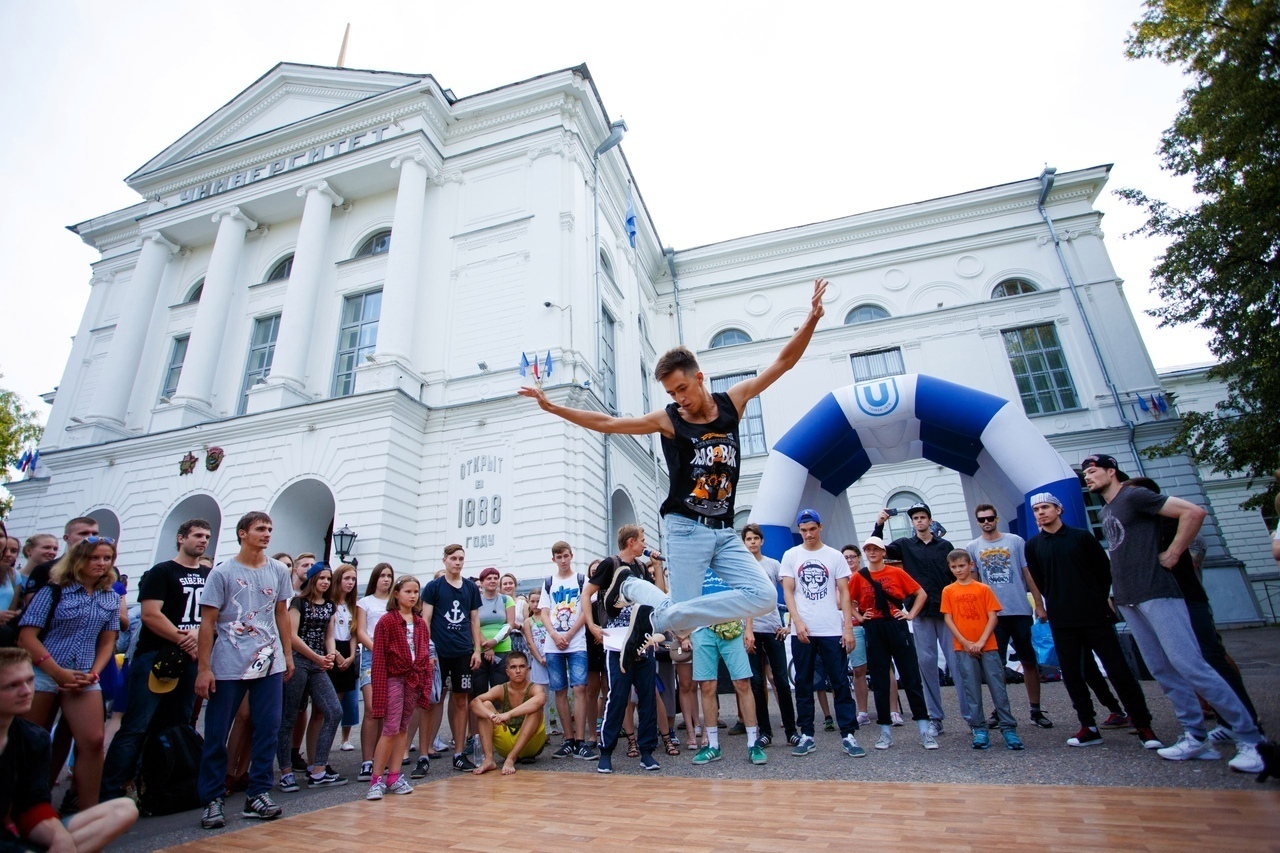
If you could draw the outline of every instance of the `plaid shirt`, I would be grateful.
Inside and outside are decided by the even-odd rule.
[[[97,654],[99,635],[106,631],[119,632],[120,595],[111,590],[90,592],[79,583],[73,582],[63,589],[51,622],[48,618],[52,595],[52,586],[46,586],[37,593],[21,618],[20,627],[34,626],[42,631],[48,621],[49,629],[42,643],[54,661],[62,668],[83,672],[90,670]]]
[[[428,626],[420,616],[414,614],[414,655],[410,654],[405,621],[398,612],[393,611],[379,620],[375,629],[371,677],[372,682],[371,713],[374,718],[385,718],[387,709],[387,679],[392,676],[404,679],[406,688],[416,692],[418,707],[429,708],[432,682],[432,666],[429,648],[430,639]]]

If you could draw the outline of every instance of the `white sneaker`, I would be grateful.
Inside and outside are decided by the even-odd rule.
[[[1174,745],[1156,750],[1160,757],[1170,760],[1189,760],[1193,759],[1208,760],[1220,759],[1221,755],[1211,744],[1209,740],[1201,740],[1188,733],[1184,733]]]
[[[868,712],[858,712],[857,717],[858,726],[866,726],[870,724],[870,718]]]
[[[1229,767],[1233,770],[1248,773],[1261,773],[1264,768],[1264,763],[1257,750],[1257,744],[1241,742],[1237,744],[1236,756],[1229,761]]]
[[[927,750],[934,750],[939,749],[939,745],[933,735],[928,731],[921,733],[921,742],[923,747]]]
[[[905,725],[904,719],[901,713],[897,712],[891,712],[891,725],[897,727],[901,727]]]
[[[886,750],[890,748],[893,742],[892,734],[886,729],[882,729],[878,739],[874,746],[875,749],[882,750]]]
[[[371,785],[366,796],[366,800],[373,801],[382,799],[386,790],[386,786],[384,782],[380,780]]]
[[[386,789],[388,793],[400,795],[405,795],[413,793],[413,787],[405,777],[402,776]]]
[[[940,735],[942,731],[941,722],[930,719],[928,723],[928,733],[932,739]]]
[[[354,751],[355,747],[349,740],[342,742],[341,747],[340,746],[341,751]]]
[[[445,743],[437,737],[433,743],[433,750],[437,752],[443,753],[450,749],[450,745]]]

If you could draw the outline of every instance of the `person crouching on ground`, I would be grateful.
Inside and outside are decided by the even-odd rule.
[[[414,790],[406,778],[392,769],[400,767],[407,746],[409,721],[416,707],[428,709],[432,677],[429,628],[419,612],[420,583],[413,575],[403,575],[396,579],[387,604],[388,616],[379,620],[375,629],[372,662],[372,714],[382,720],[381,734],[374,752],[373,765],[375,771],[366,800],[381,800],[384,793],[409,794]],[[379,774],[383,768],[391,768],[385,777]]]
[[[545,689],[529,680],[529,660],[524,652],[512,651],[506,657],[506,682],[495,686],[471,699],[471,711],[477,718],[483,754],[482,763],[472,771],[477,776],[496,768],[495,752],[505,756],[501,775],[514,775],[516,761],[535,758],[546,746],[547,736],[542,714],[546,699]]]

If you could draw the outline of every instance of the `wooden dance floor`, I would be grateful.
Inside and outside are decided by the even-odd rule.
[[[300,853],[399,853],[419,849],[517,853],[629,851],[761,851],[840,851],[871,847],[884,850],[998,850],[1018,848],[1044,850],[1280,850],[1280,798],[1271,790],[1250,791],[1147,788],[719,780],[526,772],[504,780],[496,772],[477,779],[458,776],[421,785],[411,796],[388,796],[380,802],[355,801],[169,849],[177,851],[296,851]]]

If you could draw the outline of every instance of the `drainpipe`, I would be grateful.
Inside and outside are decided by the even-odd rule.
[[[664,255],[666,259],[669,271],[673,284],[673,290],[675,310],[677,322],[678,343],[683,345],[683,333],[681,311],[680,304],[678,279],[675,268],[674,259],[675,252],[673,248],[669,247],[664,249]]]
[[[1045,205],[1055,180],[1056,168],[1046,166],[1039,177],[1041,188],[1037,202],[1037,208],[1049,230],[1058,259],[1082,319],[1089,341],[1116,410],[1127,429],[1127,443],[1132,453],[1139,476],[1145,476],[1143,463],[1135,441],[1136,424],[1128,418],[1121,401],[1116,387],[1110,376],[1090,321],[1062,250],[1057,232]]]

